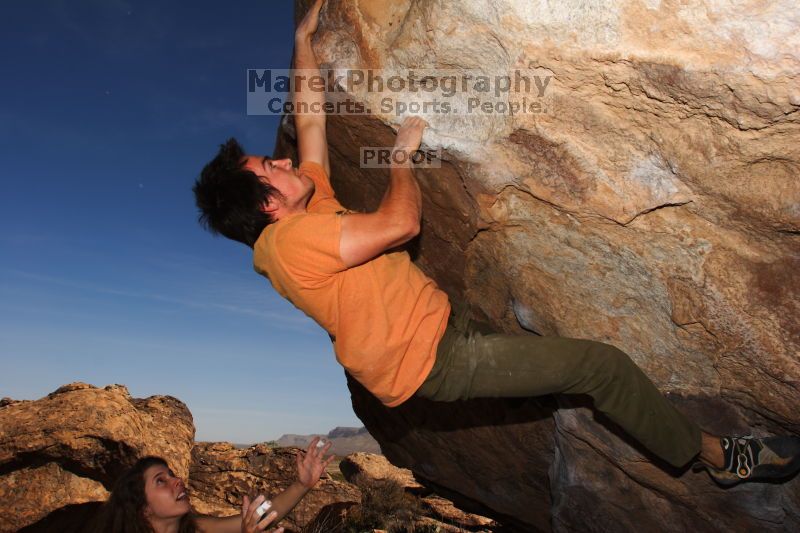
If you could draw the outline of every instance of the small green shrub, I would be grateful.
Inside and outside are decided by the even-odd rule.
[[[354,484],[359,487],[362,495],[362,504],[348,514],[343,525],[343,530],[347,533],[361,533],[375,529],[383,529],[391,533],[432,533],[436,532],[426,527],[415,527],[414,522],[417,517],[421,516],[421,507],[416,497],[406,493],[404,488],[396,481],[391,479],[381,480],[372,480],[360,474],[353,479]]]

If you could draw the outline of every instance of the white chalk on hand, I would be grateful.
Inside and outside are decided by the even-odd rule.
[[[326,440],[321,438],[317,443],[316,446],[318,448],[322,448],[327,442]]]
[[[260,506],[256,508],[255,513],[260,517],[261,517],[268,512],[267,511],[272,507],[271,501],[267,500],[260,505]]]

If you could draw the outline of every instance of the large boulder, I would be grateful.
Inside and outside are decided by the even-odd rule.
[[[410,470],[394,466],[382,455],[360,452],[356,452],[345,457],[339,464],[339,469],[347,480],[352,483],[356,477],[360,475],[372,480],[379,480],[390,479],[400,484],[406,491],[417,492],[423,489],[423,485],[416,481],[413,474]]]
[[[194,430],[191,414],[183,403],[169,396],[154,396],[144,399],[132,398],[124,386],[116,385],[98,388],[82,383],[74,383],[60,388],[46,397],[35,401],[14,401],[6,398],[0,404],[0,495],[3,511],[0,515],[0,531],[15,531],[28,526],[28,531],[45,530],[66,530],[64,523],[86,515],[80,508],[106,499],[115,479],[141,456],[156,455],[165,458],[177,475],[187,478]]]
[[[327,1],[314,44],[319,61],[337,75],[354,68],[404,76],[411,69],[438,69],[445,74],[513,75],[515,70],[535,81],[533,93],[504,95],[506,100],[539,102],[538,112],[507,114],[421,112],[430,124],[422,143],[427,151],[441,150],[441,168],[417,170],[423,197],[423,232],[410,248],[413,258],[452,298],[499,331],[596,339],[623,348],[677,405],[715,433],[800,434],[800,87],[800,26],[793,1],[734,3],[721,0],[663,1],[654,0],[533,2],[525,0],[340,1]],[[547,415],[537,406],[499,400],[443,406],[415,400],[398,409],[383,409],[356,385],[352,385],[354,407],[389,459],[466,504],[531,529],[630,531],[645,523],[665,531],[698,530],[800,529],[798,480],[781,485],[743,485],[723,492],[704,475],[669,469],[579,406],[560,398],[563,409]],[[363,84],[341,94],[372,109],[370,114],[331,115],[327,121],[333,186],[345,207],[374,210],[385,189],[389,171],[360,166],[360,147],[392,146],[398,115],[380,106],[384,93],[368,92]],[[275,155],[294,155],[292,121],[284,121]],[[424,101],[425,93],[409,85],[391,95],[395,102]],[[463,107],[471,95],[459,92],[448,100]],[[299,17],[308,2],[298,2]]]

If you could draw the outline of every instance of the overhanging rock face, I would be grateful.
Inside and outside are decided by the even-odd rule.
[[[340,73],[352,68],[404,75],[410,69],[490,75],[518,72],[537,81],[532,94],[511,93],[506,99],[538,101],[542,112],[481,114],[423,113],[429,124],[422,147],[443,150],[442,168],[417,171],[424,199],[422,235],[411,251],[417,263],[457,302],[469,304],[474,316],[506,332],[589,338],[614,344],[629,353],[659,387],[708,430],[719,433],[800,433],[800,30],[794,1],[731,3],[720,0],[672,1],[327,1],[314,45],[321,65]],[[719,489],[704,475],[668,470],[644,460],[645,454],[595,420],[586,407],[570,405],[544,420],[531,413],[529,427],[503,424],[504,412],[518,412],[519,405],[494,401],[497,448],[468,449],[471,442],[487,443],[486,426],[470,425],[470,405],[461,406],[460,446],[470,450],[468,463],[437,452],[449,431],[372,403],[354,386],[355,409],[393,462],[487,510],[535,529],[629,531],[646,526],[666,531],[733,529],[800,530],[800,482]],[[330,115],[328,126],[333,185],[345,207],[375,209],[385,188],[388,170],[359,167],[359,147],[392,145],[399,118],[381,106],[384,96],[355,85],[347,96],[373,109],[370,115]],[[543,486],[532,483],[530,492],[504,493],[492,484],[515,473],[491,469],[488,457],[514,453],[548,459],[526,463],[527,475],[548,480],[549,499],[543,499]],[[287,123],[277,151],[290,152],[291,125]],[[406,88],[394,100],[423,100],[425,95]],[[508,440],[527,431],[536,446]],[[467,94],[455,94],[450,102],[466,106]],[[409,431],[391,432],[397,416]],[[435,417],[438,408],[427,403],[425,417]],[[440,407],[454,421],[460,416],[450,407]]]

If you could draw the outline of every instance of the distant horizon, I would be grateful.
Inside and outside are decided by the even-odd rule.
[[[2,263],[0,267],[0,396],[33,401],[70,382],[81,381],[100,387],[119,382],[135,397],[170,395],[182,400],[192,412],[199,441],[264,442],[288,433],[307,434],[336,427],[361,425],[353,412],[346,380],[325,330],[274,292],[268,280],[254,272],[251,251],[244,245],[212,236],[199,226],[191,188],[199,173],[225,140],[235,136],[250,153],[272,155],[280,117],[246,115],[246,73],[249,68],[288,68],[293,48],[293,2],[243,1],[222,5],[206,0],[184,5],[173,3],[129,3],[123,0],[70,3],[58,0],[5,5],[0,38],[8,51],[0,60],[4,73],[4,97],[0,105],[0,151],[3,163],[3,192],[0,196]]]
[[[276,441],[286,436],[297,436],[328,435],[333,431],[337,429],[354,429],[358,430],[366,428],[360,420],[356,418],[357,425],[336,425],[324,431],[313,431],[301,433],[291,432],[284,432],[280,433],[275,436],[253,441],[241,442],[225,438],[219,439],[202,439],[195,435],[195,442],[228,442],[236,446],[249,446],[261,443]],[[45,398],[59,388],[79,381],[70,383],[65,383],[54,389],[37,397],[27,398],[19,398],[13,397],[0,393],[0,401],[7,398],[13,401],[33,401],[40,400]],[[87,384],[100,389],[110,386],[125,386],[128,390],[132,398],[140,399],[144,399],[151,396],[170,396],[182,401],[181,398],[168,394],[157,394],[145,396],[139,396],[131,392],[127,385],[120,383],[110,383],[102,386],[92,383]],[[192,414],[193,419],[194,421],[194,414]],[[196,423],[195,428],[197,432]]]

